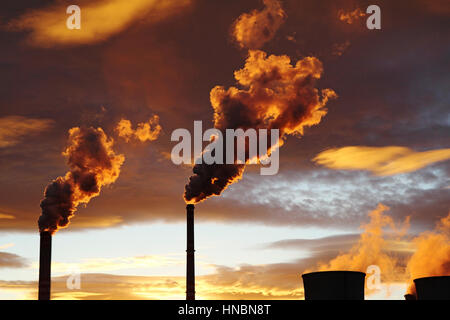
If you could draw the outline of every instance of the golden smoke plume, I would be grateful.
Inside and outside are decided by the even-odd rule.
[[[83,128],[75,127],[69,130],[68,146],[62,154],[67,158],[67,162],[70,169],[63,177],[59,177],[50,183],[45,189],[44,198],[41,203],[42,212],[38,222],[40,231],[48,231],[52,233],[56,232],[60,228],[67,227],[79,204],[88,203],[92,198],[99,195],[102,187],[111,184],[116,181],[120,173],[120,169],[125,159],[123,155],[115,153],[113,149],[114,139],[109,139],[101,128]]]
[[[292,65],[289,57],[284,55],[280,56],[272,55],[268,56],[265,52],[258,50],[250,50],[244,67],[234,73],[236,79],[241,88],[233,87],[226,89],[221,86],[217,86],[211,90],[210,99],[214,112],[214,127],[223,132],[227,129],[278,129],[280,133],[280,139],[277,146],[281,146],[286,135],[303,135],[304,128],[318,124],[327,112],[325,106],[329,99],[337,96],[332,89],[317,90],[316,83],[323,71],[321,62],[316,57],[307,57]],[[185,190],[185,201],[190,202],[198,202],[214,195],[219,195],[230,184],[240,179],[244,170],[245,164],[196,164],[193,169],[194,174],[190,178]]]

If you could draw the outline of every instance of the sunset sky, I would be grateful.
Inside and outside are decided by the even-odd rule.
[[[413,276],[450,275],[450,207],[450,3],[444,0],[381,1],[334,0],[318,1],[295,0],[97,0],[55,1],[21,0],[0,3],[0,299],[36,299],[39,264],[39,218],[46,185],[69,171],[67,151],[71,128],[101,128],[108,139],[117,166],[107,174],[99,195],[80,205],[67,228],[59,229],[53,236],[52,267],[52,299],[185,299],[186,221],[184,193],[193,166],[173,164],[169,156],[176,143],[170,140],[173,130],[184,127],[193,133],[194,121],[201,120],[205,129],[214,127],[215,109],[226,108],[236,89],[240,91],[250,106],[264,107],[264,101],[245,85],[266,87],[254,69],[274,67],[280,73],[278,81],[285,84],[284,101],[292,102],[290,91],[302,92],[294,102],[312,101],[321,113],[302,117],[299,127],[286,132],[280,152],[280,173],[270,176],[260,175],[259,165],[248,165],[241,180],[228,186],[222,194],[198,203],[195,210],[196,288],[198,299],[303,299],[302,272],[335,269],[366,271],[367,265],[380,265],[382,288],[366,292],[366,299],[402,299]],[[76,3],[81,9],[81,30],[70,30],[66,26],[66,7]],[[381,7],[381,30],[368,30],[365,11],[371,3]],[[67,276],[74,267],[81,270],[81,290],[71,290],[66,287]],[[439,256],[432,261],[448,267],[425,270],[416,262],[426,256],[423,252]],[[289,86],[293,71],[307,74],[305,83]],[[215,86],[232,87],[223,98]],[[243,28],[256,22],[261,29]],[[273,106],[267,102],[267,115]]]

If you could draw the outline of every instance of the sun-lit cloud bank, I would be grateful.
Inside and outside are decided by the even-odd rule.
[[[367,170],[378,176],[387,176],[416,171],[432,164],[450,159],[450,148],[425,151],[420,152],[404,147],[395,146],[379,147],[355,146],[348,146],[348,147],[329,149],[318,154],[313,160],[316,163],[329,168],[339,170]]]
[[[88,44],[103,41],[121,32],[136,22],[151,24],[159,22],[174,14],[181,12],[190,4],[192,0],[130,0],[126,1],[120,0],[84,0],[77,3],[81,10],[81,29],[68,29],[65,22],[69,16],[66,12],[67,3],[58,3],[54,5],[28,11],[23,15],[9,22],[8,26],[9,30],[24,31],[30,31],[28,38],[30,44],[42,47],[49,47],[63,45],[77,45]]]

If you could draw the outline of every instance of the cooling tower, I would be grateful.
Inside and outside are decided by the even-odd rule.
[[[417,296],[417,300],[450,300],[450,276],[437,276],[433,277],[429,277],[419,278],[414,280]]]
[[[413,300],[417,300],[415,295],[411,294],[405,294],[404,296],[405,300],[409,300],[407,301]]]
[[[187,251],[186,249],[187,254],[186,275],[186,300],[195,300],[195,271],[194,252],[195,254],[194,245],[194,208],[195,208],[193,204],[188,204],[186,208],[187,212]]]
[[[45,231],[40,233],[40,248],[39,281],[39,285],[38,300],[50,300],[51,280],[51,258],[52,240],[52,236],[50,232]]]
[[[364,300],[365,273],[361,272],[347,271],[326,271],[322,272],[316,272],[304,274],[302,275],[304,287],[305,300]]]

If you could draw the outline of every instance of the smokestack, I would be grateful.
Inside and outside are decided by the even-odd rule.
[[[320,272],[316,272],[304,274],[302,275],[304,287],[305,300],[364,300],[364,295],[365,273],[352,271],[324,271]]]
[[[52,236],[49,231],[44,231],[40,233],[40,256],[39,279],[39,287],[38,300],[50,300],[51,282],[51,258]]]
[[[432,277],[427,277],[415,279],[414,282],[416,288],[417,300],[450,300],[450,276],[436,276]]]
[[[186,280],[186,300],[195,300],[195,268],[194,255],[195,251],[194,246],[194,212],[195,206],[192,204],[188,204],[186,208],[187,210],[187,257]]]

